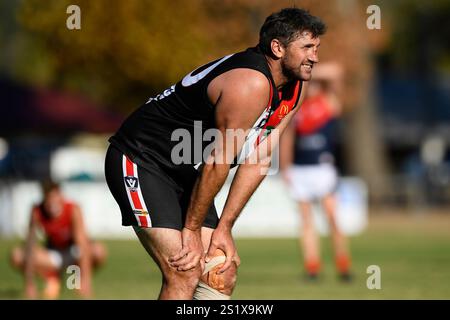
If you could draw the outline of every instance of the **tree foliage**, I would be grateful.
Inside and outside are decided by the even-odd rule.
[[[18,64],[18,72],[22,79],[44,85],[80,91],[98,100],[125,110],[131,110],[150,96],[164,89],[193,68],[210,60],[257,43],[259,29],[267,15],[283,7],[294,5],[293,1],[195,0],[186,1],[180,0],[167,1],[145,0],[110,1],[106,0],[78,0],[77,4],[81,10],[81,30],[70,30],[66,28],[66,8],[74,1],[64,0],[28,0],[23,2],[18,15],[19,21],[28,33],[29,44],[26,55]],[[348,85],[359,84],[358,75],[364,74],[366,42],[361,41],[364,37],[365,16],[352,14],[355,10],[339,9],[339,2],[321,1],[302,1],[299,5],[311,9],[312,13],[323,17],[330,27],[323,43],[322,56],[328,60],[338,60],[345,64],[349,72]],[[359,97],[352,98],[359,90],[346,90],[349,104],[354,104]]]
[[[168,1],[135,0],[119,1],[95,0],[97,1],[79,0],[77,4],[81,10],[81,30],[70,30],[66,28],[67,7],[72,1],[53,0],[44,2],[37,0],[24,1],[19,13],[19,20],[29,33],[35,43],[34,48],[45,48],[44,52],[37,53],[46,60],[47,74],[45,85],[80,90],[99,100],[127,109],[132,108],[146,97],[159,91],[177,80],[180,76],[196,65],[206,62],[205,58],[218,52],[217,48],[211,48],[213,31],[205,29],[208,21],[202,2],[198,0],[184,1],[178,0]],[[33,81],[39,72],[31,67],[28,72],[23,74],[23,78]]]

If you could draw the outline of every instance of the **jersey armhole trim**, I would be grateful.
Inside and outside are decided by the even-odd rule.
[[[292,110],[293,110],[298,107],[301,107],[297,105],[299,104],[298,103],[302,94],[303,86],[303,81],[300,80],[300,86],[297,98],[295,102],[294,106]]]

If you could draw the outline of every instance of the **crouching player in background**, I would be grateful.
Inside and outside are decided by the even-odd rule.
[[[55,299],[59,297],[61,285],[61,279],[69,265],[77,265],[80,269],[80,283],[79,294],[84,298],[91,298],[91,270],[103,264],[106,259],[106,250],[102,244],[89,241],[86,233],[80,208],[75,204],[66,200],[63,195],[58,184],[50,181],[42,182],[43,202],[32,208],[28,232],[25,247],[15,247],[11,253],[11,264],[23,273],[25,278],[25,297],[32,299],[39,297],[34,279],[35,274],[40,276],[46,281],[42,296],[46,299]],[[44,232],[46,242],[45,247],[38,246],[36,237],[38,229]]]

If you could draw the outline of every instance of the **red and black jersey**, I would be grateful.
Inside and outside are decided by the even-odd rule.
[[[321,94],[312,97],[306,98],[302,104],[302,108],[296,115],[294,119],[296,127],[296,133],[294,155],[294,163],[298,165],[315,165],[326,162],[330,163],[334,163],[334,154],[336,146],[336,135],[337,133],[336,120],[329,101],[325,95]]]
[[[209,83],[219,75],[236,68],[247,68],[256,70],[264,74],[270,83],[271,92],[269,104],[260,117],[256,121],[252,131],[269,133],[296,105],[301,93],[302,84],[299,80],[288,84],[279,91],[275,86],[266,58],[259,48],[255,47],[242,52],[232,54],[211,62],[186,75],[183,79],[160,94],[150,99],[127,118],[119,130],[109,141],[135,163],[145,168],[151,163],[156,163],[176,181],[182,181],[187,177],[197,174],[195,166],[203,161],[203,151],[212,141],[204,138],[204,134],[208,129],[215,128],[215,107],[208,99],[207,90]],[[191,149],[188,156],[189,161],[178,163],[173,162],[172,153],[185,135],[189,136]],[[254,143],[259,143],[260,137]]]
[[[74,243],[73,234],[73,222],[72,218],[74,206],[72,202],[65,202],[63,206],[62,211],[57,217],[50,217],[45,211],[42,204],[35,207],[33,212],[38,223],[45,233],[47,242],[46,246],[53,249],[62,250],[70,247]]]

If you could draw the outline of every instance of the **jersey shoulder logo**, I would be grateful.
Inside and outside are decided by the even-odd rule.
[[[220,64],[232,56],[234,54],[231,54],[224,57],[213,64],[204,70],[199,73],[195,75],[191,74],[195,72],[195,70],[190,73],[183,78],[181,83],[183,87],[187,87],[192,85],[196,83],[202,79],[215,68]]]

